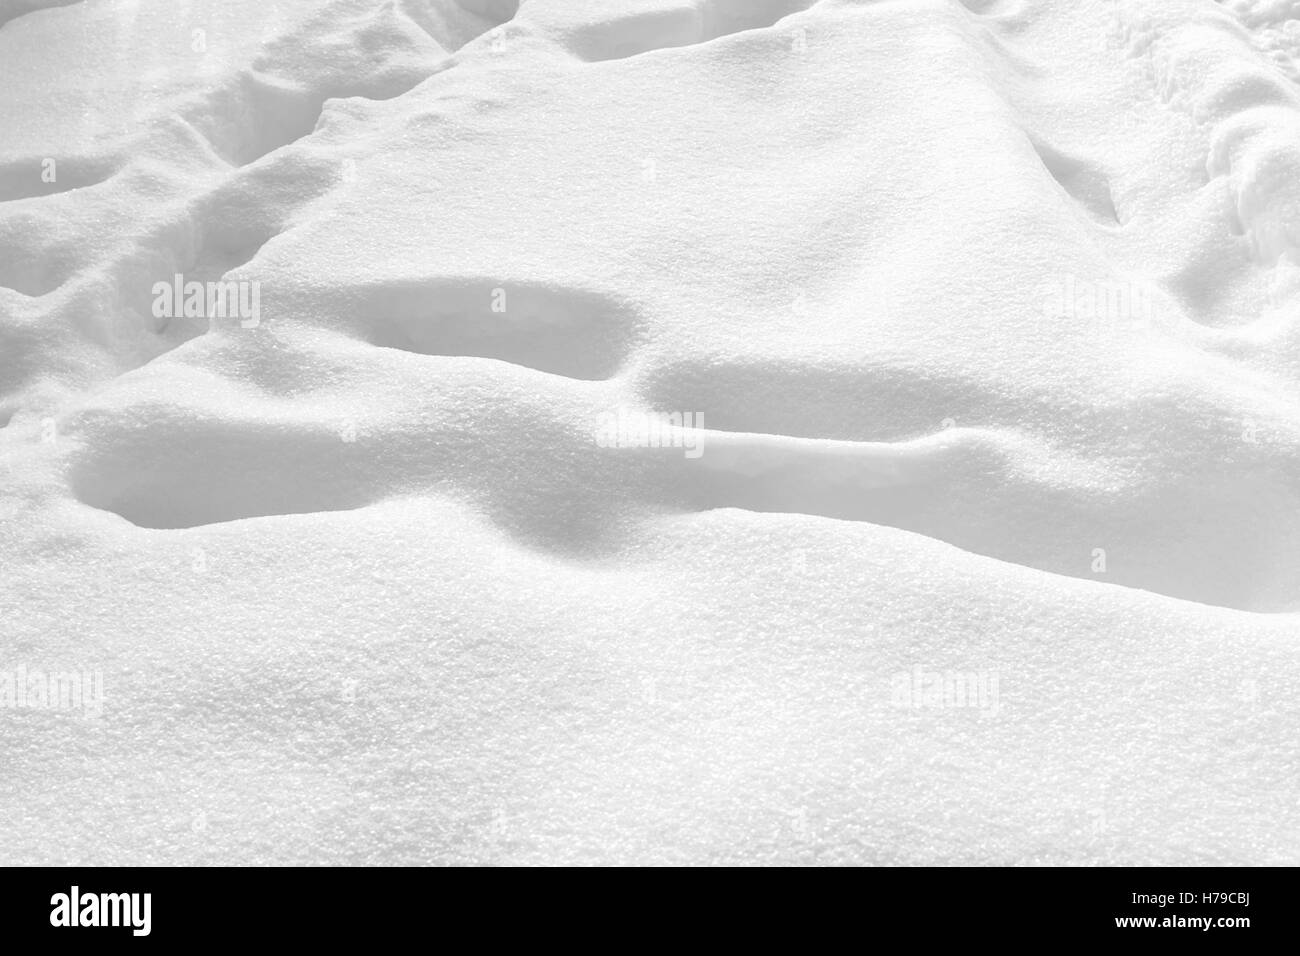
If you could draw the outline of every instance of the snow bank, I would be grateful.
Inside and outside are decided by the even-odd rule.
[[[68,6],[0,2],[0,555],[0,741],[5,761],[0,837],[6,863],[1296,863],[1300,820],[1294,747],[1300,566],[1300,364],[1296,38],[1283,3],[784,0],[348,0],[287,4],[94,0]],[[17,669],[102,677],[102,714],[17,695]]]

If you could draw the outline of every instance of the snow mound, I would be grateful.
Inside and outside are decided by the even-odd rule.
[[[0,735],[11,769],[0,812],[6,863],[1296,863],[1300,848],[1294,740],[1300,569],[1300,45],[1287,4],[1185,0],[895,0],[314,0],[310,3],[0,0],[0,550],[6,557],[0,673],[102,673],[102,714],[83,720],[56,707],[0,707]]]

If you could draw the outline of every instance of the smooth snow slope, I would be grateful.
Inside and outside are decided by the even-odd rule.
[[[1201,0],[552,0],[86,1],[69,5],[0,1],[0,673],[102,671],[103,715],[35,705],[0,707],[0,863],[1300,863],[1300,627],[1300,4]],[[256,282],[258,319],[156,316],[156,282]],[[611,448],[599,433],[611,415],[677,415],[673,448]]]

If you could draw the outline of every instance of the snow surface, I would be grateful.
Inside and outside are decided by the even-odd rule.
[[[1300,859],[1300,22],[1296,0],[295,0],[0,0],[0,705],[0,864],[435,863],[1296,864]],[[157,315],[157,287],[179,276],[258,289],[257,317]],[[36,672],[101,674],[102,708],[21,701],[13,681]],[[628,448],[611,421],[663,421],[661,448]]]

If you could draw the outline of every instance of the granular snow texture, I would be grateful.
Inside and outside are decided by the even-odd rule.
[[[1300,3],[1268,0],[385,0],[0,0],[0,799],[0,864],[1298,864],[1300,835]]]

